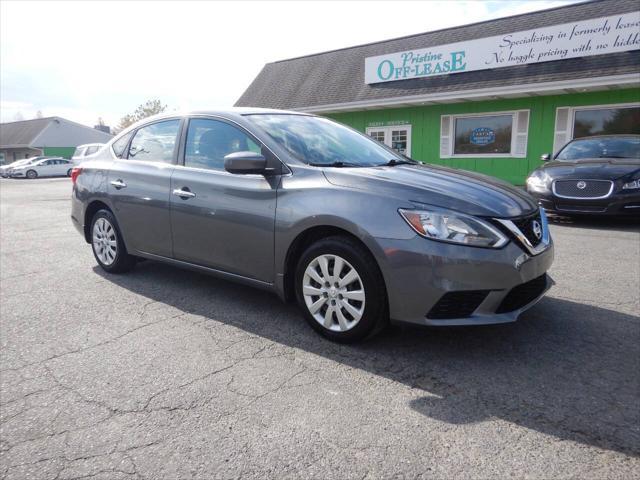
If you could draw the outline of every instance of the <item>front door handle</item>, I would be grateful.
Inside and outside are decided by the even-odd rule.
[[[192,198],[196,196],[196,194],[190,191],[187,187],[183,187],[182,189],[174,189],[172,193],[174,193],[172,194],[181,197],[179,198],[185,199]]]
[[[110,184],[119,190],[119,189],[126,188],[127,185],[126,184],[123,180],[119,179],[113,181],[111,181]]]

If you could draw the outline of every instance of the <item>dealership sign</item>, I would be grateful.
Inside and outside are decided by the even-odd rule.
[[[456,43],[365,58],[365,83],[369,84],[496,68],[604,54],[640,49],[640,11],[630,13],[598,18]]]

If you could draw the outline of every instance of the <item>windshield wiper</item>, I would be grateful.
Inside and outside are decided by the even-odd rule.
[[[391,159],[386,163],[378,166],[394,166],[406,164],[417,164],[418,162],[414,160],[408,160],[410,159],[405,160]]]
[[[363,165],[358,164],[340,161],[334,161],[336,162],[326,163],[316,163],[310,162],[307,164],[311,166],[324,167],[360,167]]]

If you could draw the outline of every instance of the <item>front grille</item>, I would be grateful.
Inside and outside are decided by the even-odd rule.
[[[583,180],[578,179],[574,180],[558,180],[553,183],[553,191],[557,196],[562,197],[584,199],[590,199],[606,197],[611,192],[612,188],[613,182],[609,180]]]
[[[547,275],[543,273],[543,275],[513,288],[505,297],[496,311],[496,313],[505,313],[520,309],[533,301],[543,293],[547,284]]]
[[[534,247],[538,246],[542,240],[543,236],[542,233],[542,224],[540,212],[539,210],[537,213],[528,217],[521,218],[517,219],[512,219],[513,224],[519,229],[531,244]],[[539,237],[533,232],[539,228],[540,235]],[[534,221],[537,222],[537,228],[534,228]]]
[[[463,291],[449,292],[443,295],[440,299],[427,315],[427,318],[434,319],[450,319],[465,318],[471,316],[473,313],[484,300],[490,291],[486,290],[478,290],[476,291]]]

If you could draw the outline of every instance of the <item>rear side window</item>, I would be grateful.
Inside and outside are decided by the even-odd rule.
[[[130,159],[153,162],[165,162],[169,163],[173,160],[176,141],[180,123],[180,120],[176,119],[151,124],[143,127],[137,130],[132,140],[129,148],[128,157]]]
[[[85,156],[87,156],[97,152],[99,148],[100,147],[94,146],[89,146],[91,147],[87,147],[87,149],[85,153]]]
[[[74,152],[73,157],[76,157],[83,156],[83,153],[85,149],[85,147],[76,147],[76,148]]]
[[[242,130],[225,122],[209,119],[191,119],[188,128],[185,152],[185,166],[190,167],[217,170],[224,170],[224,157],[231,153],[243,151],[250,151],[261,154],[261,146]]]
[[[112,144],[112,148],[117,158],[123,158],[125,151],[127,145],[133,133],[134,132],[129,132],[117,140]]]

